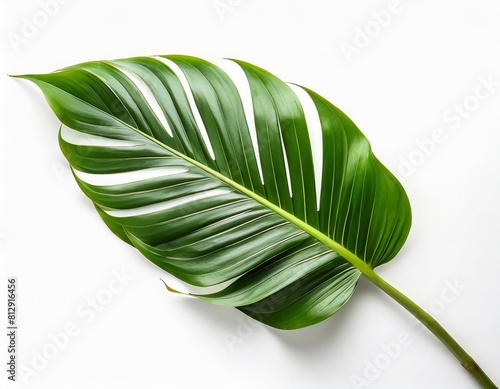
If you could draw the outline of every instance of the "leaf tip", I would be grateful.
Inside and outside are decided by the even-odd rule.
[[[161,280],[168,291],[174,293],[184,295],[190,295],[190,294],[179,291],[173,288],[168,285],[167,284],[164,280],[160,278],[160,280]]]
[[[12,78],[18,79],[22,79],[29,80],[34,82],[35,75],[31,74],[20,74],[18,75],[14,74],[8,74],[6,75]]]

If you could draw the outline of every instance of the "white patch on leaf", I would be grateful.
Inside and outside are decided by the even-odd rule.
[[[168,121],[164,113],[155,97],[150,88],[144,80],[130,69],[127,68],[122,64],[114,62],[113,65],[129,78],[138,88],[155,115],[161,124],[170,136],[173,137],[173,133],[168,123]]]
[[[310,96],[300,87],[293,84],[289,84],[292,90],[297,96],[302,106],[304,113],[307,127],[311,144],[311,148],[313,160],[317,206],[319,210],[322,179],[323,157],[323,143],[321,123],[320,121],[319,114]]]
[[[247,78],[242,68],[236,63],[230,60],[224,59],[225,60],[214,61],[214,64],[220,67],[229,77],[235,85],[240,97],[242,104],[252,143],[262,184],[264,184],[260,155],[258,144],[258,139],[255,124],[254,112],[250,86]]]
[[[91,146],[114,147],[125,147],[138,146],[142,144],[141,142],[137,142],[125,140],[104,137],[88,134],[83,132],[77,131],[65,126],[63,126],[61,130],[61,137],[67,142],[74,145],[85,146]]]
[[[285,169],[287,178],[287,182],[290,196],[293,197],[293,193],[289,168],[289,165],[286,151],[284,143],[282,134],[281,133],[281,127],[280,129],[280,138],[284,160]]]
[[[133,171],[108,174],[92,174],[83,172],[73,169],[78,178],[79,178],[86,183],[93,185],[103,186],[112,185],[116,185],[146,180],[159,177],[163,177],[187,172],[188,168],[181,166],[177,167],[173,166],[171,167],[161,167],[142,169]]]
[[[188,82],[186,77],[180,68],[173,62],[163,57],[157,56],[152,57],[161,62],[170,68],[176,75],[179,79],[183,87],[192,112],[197,125],[208,151],[212,159],[215,160],[215,156],[208,134],[196,104]]]
[[[104,210],[109,215],[115,217],[130,217],[153,213],[183,205],[206,198],[218,196],[228,193],[231,191],[224,189],[214,189],[186,196],[157,203],[131,209],[113,210]]]

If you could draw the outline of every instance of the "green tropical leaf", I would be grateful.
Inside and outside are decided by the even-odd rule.
[[[400,183],[373,155],[368,141],[349,118],[331,103],[307,88],[302,88],[319,118],[320,160],[313,158],[312,133],[301,99],[291,86],[264,70],[248,63],[233,60],[243,71],[251,94],[252,112],[246,111],[239,90],[226,72],[213,64],[195,57],[171,55],[83,63],[48,74],[22,76],[40,87],[52,109],[63,124],[59,137],[60,146],[72,169],[78,185],[93,203],[102,219],[118,237],[137,248],[145,257],[169,273],[189,284],[204,287],[223,284],[219,291],[195,295],[211,303],[236,307],[252,317],[276,328],[293,329],[315,324],[337,312],[351,297],[364,268],[374,268],[391,260],[401,248],[410,230],[411,212],[407,197]]]
[[[328,101],[309,89],[285,83],[266,71],[243,61],[231,60],[245,81],[236,83],[220,67],[195,57],[172,55],[83,63],[48,74],[18,76],[33,82],[41,88],[49,104],[62,123],[58,140],[78,185],[93,203],[98,213],[114,234],[137,249],[156,265],[188,284],[211,289],[194,295],[211,303],[236,307],[253,318],[276,328],[293,329],[314,324],[334,314],[350,299],[361,274],[419,319],[449,350],[483,388],[497,388],[474,360],[433,317],[376,274],[374,268],[391,260],[404,244],[410,228],[411,214],[408,198],[399,182],[373,155],[368,141],[349,118]]]

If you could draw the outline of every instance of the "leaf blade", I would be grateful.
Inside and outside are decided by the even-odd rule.
[[[199,286],[210,286],[236,279],[220,292],[197,296],[213,303],[236,306],[247,314],[275,327],[291,329],[313,324],[333,314],[345,304],[352,294],[362,269],[389,261],[401,247],[409,230],[409,203],[397,180],[374,158],[367,140],[344,114],[317,94],[304,88],[316,105],[322,125],[324,153],[322,192],[317,210],[312,152],[305,116],[298,99],[290,87],[271,74],[253,65],[236,60],[247,76],[252,94],[261,165],[271,162],[272,169],[263,169],[263,186],[238,91],[227,75],[214,65],[192,57],[166,56],[184,71],[212,144],[215,160],[210,157],[179,79],[165,64],[148,57],[81,64],[47,75],[24,76],[41,88],[55,113],[66,126],[92,139],[90,144],[69,141],[60,133],[61,149],[74,169],[92,175],[135,173],[154,168],[173,169],[178,173],[117,184],[101,185],[92,184],[75,174],[78,185],[93,202],[103,220],[118,237],[135,247],[154,263],[184,281]],[[139,86],[137,76],[160,105],[161,112],[155,111]],[[387,205],[388,199],[398,201],[392,212]],[[288,175],[293,194],[288,191]]]

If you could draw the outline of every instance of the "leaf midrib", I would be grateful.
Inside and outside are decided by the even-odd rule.
[[[373,269],[355,254],[340,244],[305,222],[266,199],[218,172],[168,146],[151,136],[145,133],[114,116],[70,93],[52,84],[46,82],[35,77],[36,81],[46,84],[78,100],[83,104],[89,106],[105,115],[110,117],[119,122],[123,125],[171,153],[201,169],[256,201],[270,209],[327,246],[340,255],[365,275],[369,274],[373,274]],[[29,79],[32,75],[17,76],[18,77]]]

